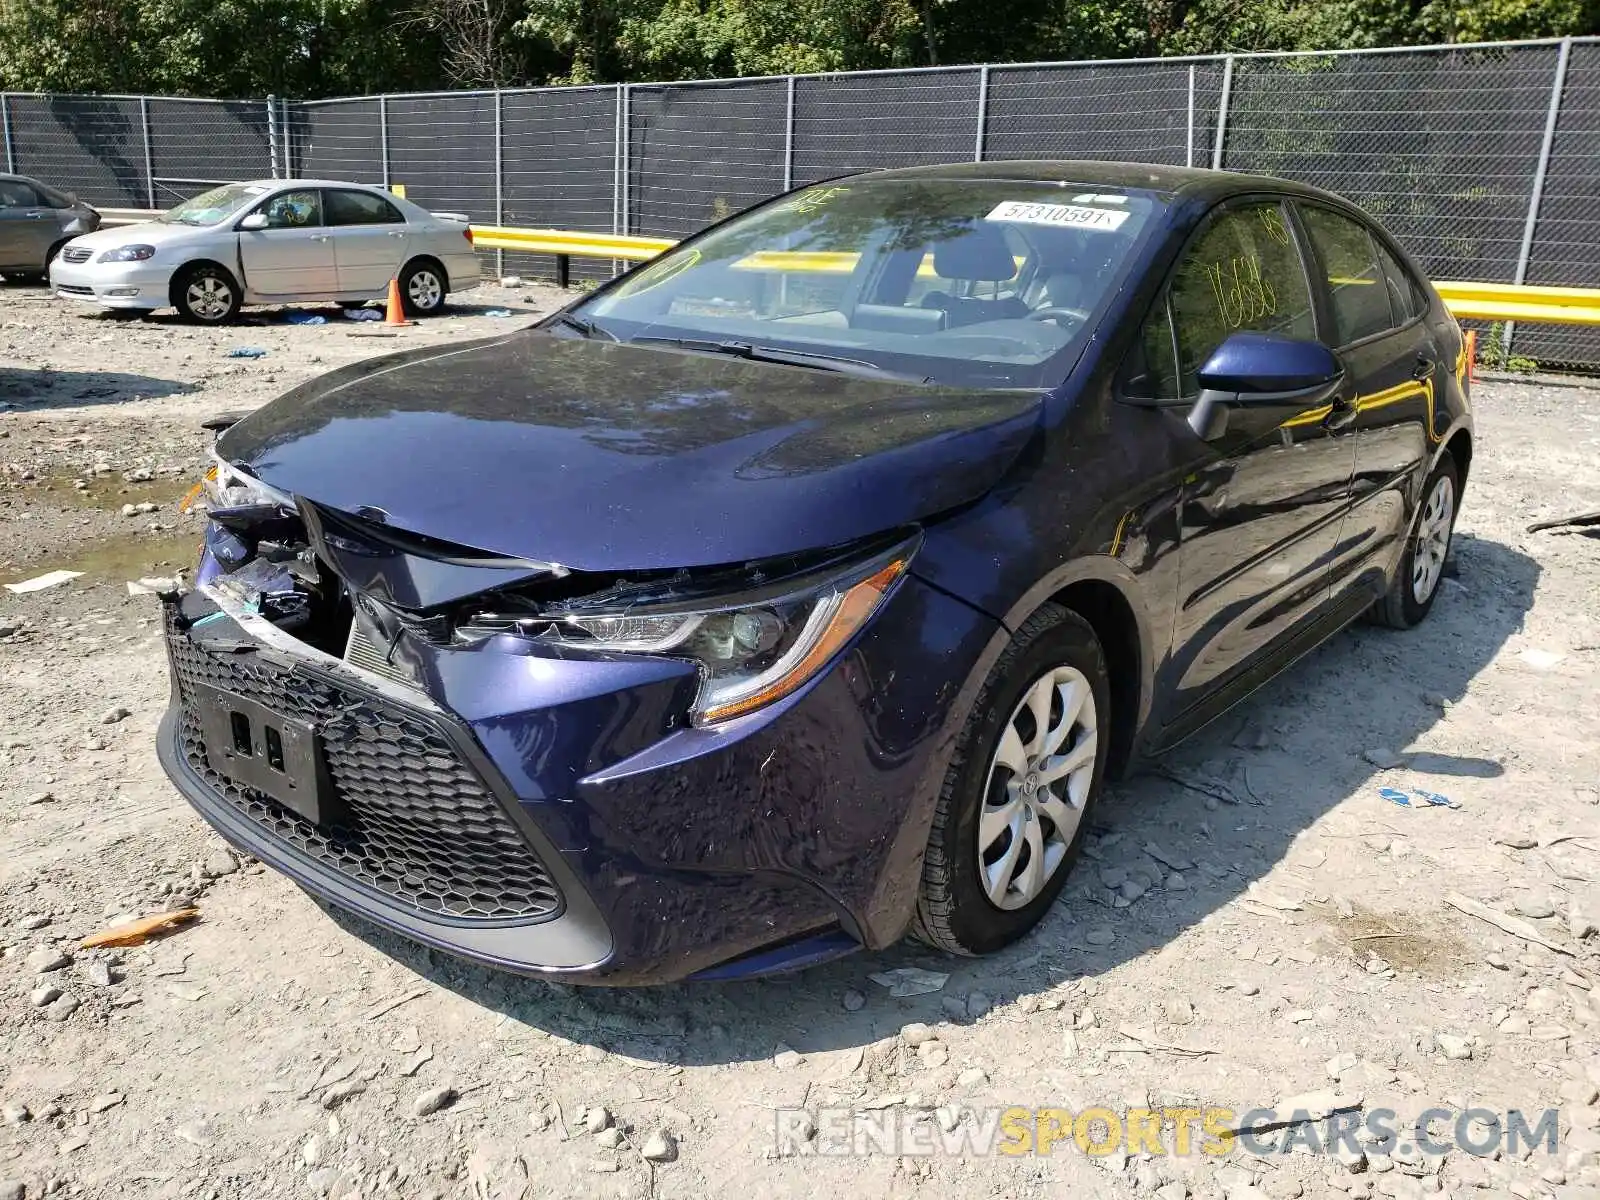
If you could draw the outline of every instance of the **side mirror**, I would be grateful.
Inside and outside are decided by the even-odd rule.
[[[1341,388],[1345,371],[1334,353],[1319,342],[1296,339],[1269,333],[1242,331],[1225,338],[1197,372],[1202,391],[1189,416],[1189,424],[1196,434],[1207,440],[1215,440],[1226,430],[1228,406],[1269,407],[1303,410],[1324,403]]]
[[[243,217],[238,225],[238,229],[246,231],[265,230],[268,226],[268,219],[265,213],[255,212]]]

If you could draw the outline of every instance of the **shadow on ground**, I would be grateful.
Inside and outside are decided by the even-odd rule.
[[[193,385],[177,381],[115,371],[65,370],[0,367],[0,405],[14,405],[32,410],[60,406],[108,405],[186,393],[194,390]]]
[[[1098,811],[1095,843],[1107,861],[1152,842],[1213,869],[1187,871],[1188,891],[1158,890],[1117,911],[1091,860],[1081,861],[1055,909],[1029,939],[989,959],[954,959],[909,942],[774,979],[629,990],[554,986],[477,968],[417,946],[345,914],[331,914],[339,925],[447,989],[536,1029],[646,1060],[694,1065],[770,1058],[779,1042],[806,1053],[863,1045],[892,1034],[908,1021],[968,1020],[959,1007],[974,992],[1000,1002],[1075,978],[1092,977],[1156,950],[1238,897],[1285,856],[1297,836],[1342,802],[1361,803],[1379,786],[1363,751],[1408,748],[1441,718],[1435,697],[1457,699],[1521,624],[1532,603],[1540,567],[1508,545],[1457,535],[1452,571],[1428,621],[1407,633],[1357,625],[1340,634],[1204,731],[1115,788]],[[950,973],[942,993],[893,1000],[867,976],[906,965]],[[1453,779],[1499,775],[1497,761],[1420,753],[1412,763],[1447,795]],[[1090,946],[1084,935],[1095,926],[1110,926],[1116,934],[1110,946]],[[868,1004],[853,1014],[842,1009],[841,996],[852,987],[866,994]]]

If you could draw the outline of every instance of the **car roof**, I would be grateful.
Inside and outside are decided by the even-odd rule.
[[[1337,200],[1341,198],[1315,187],[1280,178],[1198,168],[1099,160],[987,160],[871,171],[855,177],[873,180],[1000,180],[1060,183],[1149,191],[1172,197],[1180,196],[1215,200],[1243,192],[1264,190]]]
[[[380,186],[345,180],[310,178],[296,178],[263,179],[239,181],[237,186],[270,188],[291,187],[326,187],[349,188],[367,191],[388,196],[392,195]]]

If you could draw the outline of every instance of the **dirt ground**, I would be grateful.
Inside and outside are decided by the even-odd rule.
[[[292,326],[279,314],[222,332],[96,316],[19,287],[0,290],[0,583],[64,567],[84,574],[47,592],[0,596],[0,1197],[133,1197],[958,1196],[1008,1197],[1599,1196],[1600,964],[1592,918],[1600,921],[1600,539],[1523,531],[1531,520],[1600,507],[1600,391],[1552,384],[1484,383],[1477,388],[1478,447],[1446,590],[1427,624],[1407,634],[1355,627],[1109,797],[1085,860],[1036,937],[989,961],[952,961],[910,944],[771,981],[620,991],[552,987],[477,970],[324,911],[284,878],[232,857],[163,779],[152,746],[168,687],[153,598],[127,594],[126,581],[173,574],[192,562],[199,529],[173,507],[203,462],[202,418],[259,404],[303,378],[367,355],[509,328],[556,299],[547,289],[474,292],[453,314],[382,340],[330,309],[326,325]],[[1048,1155],[789,1154],[777,1141],[778,1109],[858,1109],[943,1129],[1007,1106],[1252,1108],[1327,1089],[1366,1112],[1392,1108],[1403,1124],[1428,1109],[1561,1110],[1558,1152],[1421,1155],[1409,1141],[1329,1158],[1286,1136],[1271,1154],[1087,1156],[1068,1140]],[[140,949],[82,951],[78,941],[121,916],[169,907],[193,897],[200,920]],[[939,991],[896,999],[871,976],[913,966],[949,975]],[[1401,808],[1378,793],[1381,786],[1441,792],[1459,807]],[[1450,905],[1454,893],[1506,915],[1544,946]],[[588,1129],[596,1105],[620,1133]],[[232,347],[265,348],[256,360],[224,357]]]

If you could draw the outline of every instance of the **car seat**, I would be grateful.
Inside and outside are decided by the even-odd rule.
[[[1014,279],[1017,273],[1016,262],[1003,234],[996,226],[978,223],[933,247],[933,268],[936,275],[947,280],[974,283],[999,283]],[[1026,318],[1030,307],[1018,296],[992,298],[958,297],[942,290],[928,292],[921,300],[921,307],[943,311],[950,327],[1000,320]]]

